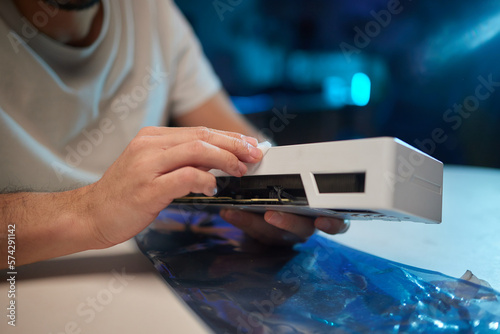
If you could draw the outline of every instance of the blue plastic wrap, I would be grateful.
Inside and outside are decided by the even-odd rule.
[[[191,215],[187,224],[173,222],[186,220],[186,213],[171,211],[162,213],[160,221],[136,237],[139,247],[151,260],[156,268],[182,299],[217,333],[363,333],[500,333],[500,294],[492,289],[440,274],[396,263],[349,248],[317,235],[310,238],[308,242],[289,248],[264,246],[254,241],[245,239],[242,233],[215,216]]]

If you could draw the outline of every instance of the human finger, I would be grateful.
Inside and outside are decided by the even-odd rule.
[[[161,155],[156,158],[156,163],[159,169],[163,174],[182,167],[189,166],[204,168],[217,169],[221,170],[233,176],[240,177],[246,173],[247,169],[246,165],[241,162],[234,154],[203,141],[198,140],[178,145],[163,151]]]
[[[254,163],[260,161],[263,155],[261,150],[256,147],[258,143],[257,139],[237,133],[211,129],[204,127],[182,128],[171,128],[149,127],[139,131],[139,136],[158,137],[160,138],[152,138],[152,142],[155,142],[163,146],[175,146],[186,142],[200,140],[204,141],[233,153],[241,160],[245,162]]]
[[[243,231],[251,237],[263,243],[278,245],[276,244],[289,245],[305,241],[305,239],[299,237],[294,234],[271,225],[264,220],[263,215],[239,210],[223,209],[220,213],[220,217]]]
[[[349,229],[350,225],[350,221],[341,219],[326,217],[320,217],[315,220],[314,225],[317,229],[322,231],[328,234],[340,234],[344,233]]]
[[[264,214],[264,218],[266,222],[278,228],[289,232],[301,238],[306,239],[312,235],[315,231],[314,223],[314,219],[309,217],[302,216],[294,214],[276,211],[268,211]]]
[[[202,193],[208,196],[214,196],[217,191],[216,180],[212,174],[205,172],[193,167],[183,167],[164,175],[160,176],[155,180],[157,193],[158,196],[163,196],[168,195],[169,200],[182,197],[187,195],[190,193]]]
[[[190,133],[194,133],[199,136],[206,136],[205,132],[212,132],[217,133],[228,136],[247,141],[254,146],[258,146],[258,141],[256,138],[247,136],[240,133],[209,128],[203,126],[193,127],[165,127],[150,126],[142,128],[139,132],[137,136],[162,136],[166,135],[183,133],[187,132]]]

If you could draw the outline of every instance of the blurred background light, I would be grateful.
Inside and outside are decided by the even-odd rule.
[[[260,95],[248,96],[232,96],[231,99],[233,103],[238,110],[242,114],[249,114],[263,112],[271,110],[274,106],[273,100],[271,96],[267,94],[258,94]]]
[[[331,76],[324,79],[323,86],[323,90],[324,98],[327,103],[334,108],[341,108],[345,106],[349,102],[348,98],[350,94],[350,88],[347,83],[343,78],[335,76]]]
[[[369,103],[371,95],[371,80],[366,74],[362,73],[356,73],[353,77],[351,83],[351,95],[352,101],[355,105],[360,106],[365,106]]]
[[[219,0],[231,8],[222,12],[214,7],[214,1],[198,0],[175,0],[193,27],[207,56],[239,111],[259,129],[268,129],[276,117],[276,109],[293,115],[279,131],[267,134],[279,145],[393,135],[416,147],[419,142],[429,142],[436,129],[443,130],[446,140],[431,146],[431,155],[448,164],[462,164],[500,168],[500,96],[500,61],[500,0],[400,1],[397,12],[388,17],[390,1],[384,0],[251,0],[239,1]],[[454,110],[476,94],[478,87],[486,81],[492,81],[479,91],[492,93],[486,99],[480,100],[476,110],[465,117]],[[375,33],[366,34],[361,45],[359,34],[374,26],[378,27]],[[347,51],[341,45],[351,45]]]
[[[461,22],[451,22],[444,25],[436,35],[432,35],[427,43],[427,50],[423,60],[429,64],[426,64],[434,70],[450,62],[454,62],[485,44],[495,38],[500,32],[500,13],[496,13],[493,17],[489,12],[486,17],[478,17],[471,15],[469,19]]]

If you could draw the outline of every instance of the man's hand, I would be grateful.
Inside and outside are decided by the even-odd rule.
[[[305,241],[314,233],[316,228],[328,234],[337,234],[346,232],[349,227],[349,222],[338,219],[322,217],[315,219],[292,214],[274,211],[267,211],[264,215],[236,210],[221,210],[220,216],[228,222],[241,229],[250,236],[266,244],[292,244]]]
[[[188,128],[165,128],[149,127],[141,130],[119,157],[96,183],[74,190],[56,193],[23,192],[7,194],[0,194],[0,226],[5,232],[9,224],[16,225],[16,245],[19,249],[16,253],[16,266],[90,249],[105,248],[126,241],[148,226],[173,199],[187,195],[191,192],[213,196],[216,188],[215,176],[207,171],[214,168],[222,170],[233,176],[240,177],[248,171],[245,163],[256,163],[262,159],[262,152],[256,147],[257,140],[237,133],[212,130],[204,127]],[[7,246],[0,249],[0,255],[6,257]],[[0,233],[0,241],[5,240],[5,234]]]
[[[213,196],[216,190],[216,181],[214,176],[208,172],[211,168],[219,169],[235,177],[240,177],[248,171],[244,163],[256,163],[262,159],[262,153],[256,146],[258,140],[234,133],[209,129],[203,127],[191,128],[161,128],[151,127],[142,129],[112,166],[106,171],[101,180],[87,187],[83,199],[90,215],[87,224],[96,241],[95,248],[103,248],[123,242],[137,234],[156,218],[160,211],[167,207],[173,199],[193,193],[202,193],[208,196]]]
[[[327,233],[332,234],[343,233],[349,228],[349,222],[345,223],[341,220],[329,218],[323,218],[313,219],[295,215],[272,212],[267,212],[264,216],[247,212],[231,210],[225,210],[221,212],[222,218],[245,231],[248,235],[266,243],[279,244],[292,244],[297,242],[304,241],[314,232],[316,228]],[[176,119],[179,125],[184,126],[194,126],[202,124],[208,126],[252,135],[259,138],[259,132],[245,119],[237,112],[225,93],[221,91],[203,105],[192,111]],[[261,139],[266,140],[261,135]]]

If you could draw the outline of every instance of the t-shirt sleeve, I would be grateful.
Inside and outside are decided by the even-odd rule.
[[[176,117],[188,113],[205,102],[216,94],[221,88],[221,84],[204,54],[200,44],[192,29],[175,4],[171,3],[171,13],[170,17],[175,28],[175,33],[176,47],[173,67],[174,67],[169,103],[170,115]]]

